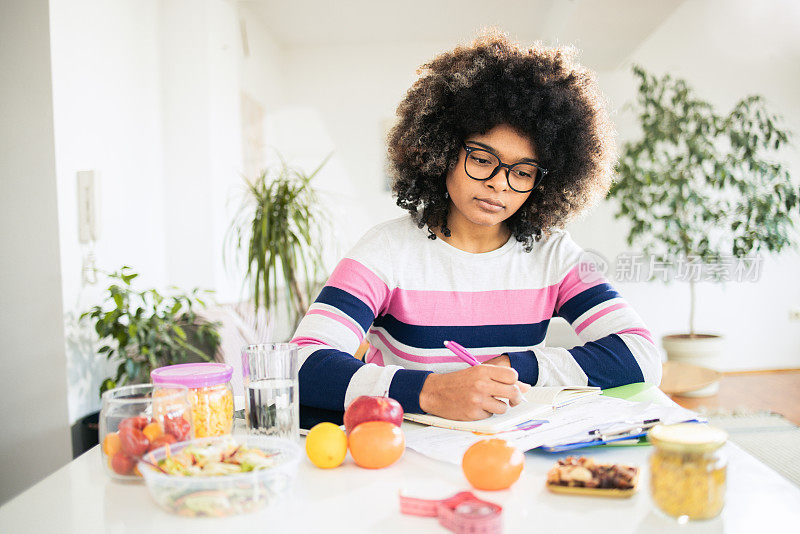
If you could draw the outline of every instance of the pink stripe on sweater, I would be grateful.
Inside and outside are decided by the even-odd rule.
[[[382,352],[378,349],[374,347],[370,347],[370,352],[365,359],[365,363],[372,363],[381,366],[385,366]]]
[[[421,356],[407,353],[393,346],[382,333],[371,329],[371,333],[378,337],[389,350],[396,356],[402,359],[419,363],[443,363],[462,362],[463,360],[454,355],[430,356]]]
[[[644,328],[630,328],[616,333],[619,334],[632,334],[639,335],[643,337],[648,340],[651,344],[655,345],[652,338],[650,331]]]
[[[358,298],[368,305],[375,316],[379,314],[389,295],[389,290],[386,284],[372,271],[358,261],[349,258],[345,258],[340,261],[325,285],[338,288],[347,292]]]
[[[498,324],[529,324],[536,323],[552,318],[554,306],[557,298],[558,284],[538,289],[502,290],[476,292],[450,291],[408,290],[395,288],[392,292],[386,312],[400,321],[410,324],[425,326],[449,325],[454,326],[478,326]]]
[[[298,337],[291,340],[290,342],[296,344],[300,347],[311,345],[323,345],[328,346],[325,342],[314,338],[306,337]]]
[[[623,302],[608,307],[604,309],[597,312],[585,320],[577,327],[575,329],[576,334],[579,334],[583,330],[590,325],[595,321],[601,317],[611,312],[616,310],[628,306]]]
[[[558,311],[562,305],[578,294],[588,289],[604,283],[609,283],[604,277],[592,274],[590,281],[586,282],[581,279],[581,264],[577,264],[568,272],[564,279],[560,282],[559,286],[558,297],[555,303],[555,310]]]
[[[364,336],[360,329],[349,320],[328,310],[314,309],[310,309],[307,313],[307,315],[317,314],[331,319],[345,326],[351,330],[361,342]]]

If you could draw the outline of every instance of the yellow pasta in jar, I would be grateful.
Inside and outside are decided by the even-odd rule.
[[[193,423],[196,437],[206,437],[219,436],[231,433],[233,421],[233,394],[228,384],[191,389],[188,395],[189,401],[192,407]]]
[[[674,425],[659,425],[650,430],[649,437],[655,448],[650,460],[651,476],[651,489],[653,500],[664,513],[673,517],[685,517],[689,519],[708,519],[717,516],[723,508],[726,484],[726,461],[720,450],[727,438],[727,434],[722,430],[699,423],[683,423]]]
[[[172,384],[179,384],[188,387],[188,399],[191,407],[194,436],[198,438],[220,436],[232,432],[234,407],[232,388],[230,384],[230,379],[233,371],[230,365],[218,363],[193,363],[163,367],[150,372],[154,384],[165,386]]]

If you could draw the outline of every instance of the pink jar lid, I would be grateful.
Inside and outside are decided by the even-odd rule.
[[[162,367],[152,370],[150,374],[153,384],[176,384],[183,385],[189,388],[193,388],[213,386],[225,383],[231,379],[233,372],[232,366],[222,363],[204,363],[194,363],[180,364]]]

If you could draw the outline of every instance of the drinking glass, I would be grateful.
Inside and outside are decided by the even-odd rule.
[[[298,346],[292,343],[271,343],[245,346],[242,351],[243,384],[246,392],[245,413],[249,434],[277,436],[293,440],[299,440]]]

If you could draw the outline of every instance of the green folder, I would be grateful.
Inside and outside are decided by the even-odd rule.
[[[643,382],[641,383],[634,383],[618,387],[603,390],[601,394],[635,402],[647,402],[667,406],[676,406],[675,402],[655,385]]]

